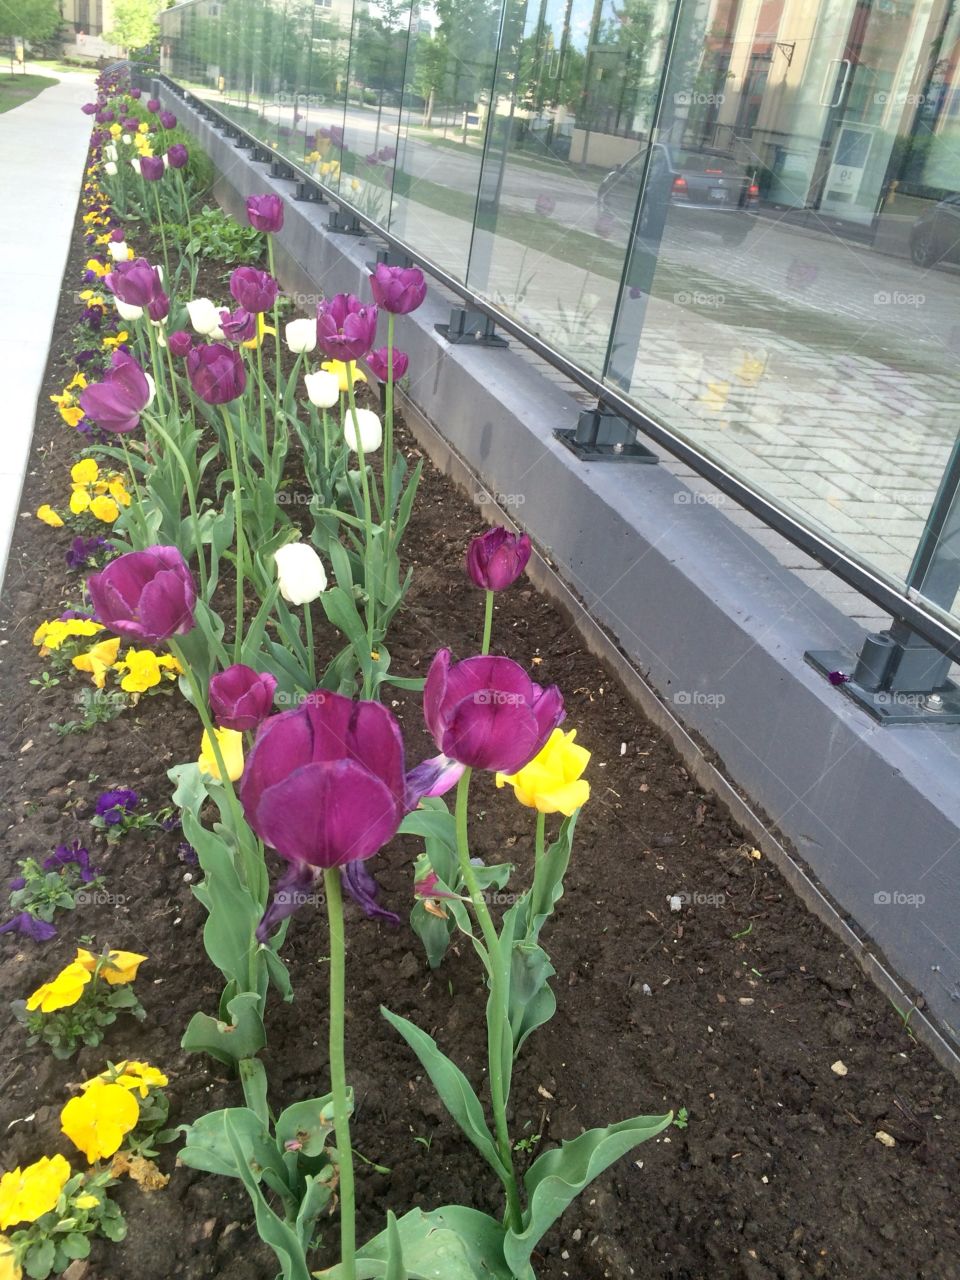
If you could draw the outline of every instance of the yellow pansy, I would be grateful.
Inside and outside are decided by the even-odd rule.
[[[57,619],[41,623],[33,635],[33,644],[40,646],[41,657],[60,648],[64,641],[75,636],[91,636],[99,633],[104,629],[102,625],[90,619],[79,619],[65,620]]]
[[[105,276],[109,272],[110,267],[92,258],[85,263],[85,268],[99,277]]]
[[[131,952],[111,950],[102,964],[99,976],[111,985],[123,985],[133,981],[136,977],[139,966],[145,960],[146,956]],[[100,958],[79,947],[75,963],[81,966],[89,973],[93,973]]]
[[[86,377],[83,373],[78,371],[64,388],[64,392],[69,392],[76,388],[83,389],[88,385]]]
[[[94,1079],[118,1084],[127,1089],[138,1093],[142,1098],[146,1098],[151,1087],[160,1088],[164,1087],[170,1082],[163,1072],[147,1063],[136,1061],[122,1061],[103,1072]],[[89,1089],[94,1081],[83,1082],[81,1088]]]
[[[70,427],[76,427],[83,417],[83,411],[72,394],[66,389],[62,394],[49,396],[50,400],[57,405],[61,417]]]
[[[184,670],[178,659],[173,656],[168,654],[158,658],[158,665],[164,671],[170,674],[171,678],[177,676],[184,674]]]
[[[81,514],[89,508],[91,503],[91,497],[89,491],[84,487],[77,486],[73,489],[69,503],[70,509],[73,514]]]
[[[242,733],[236,730],[215,728],[214,732],[230,781],[237,781],[241,776],[244,768],[243,741]],[[217,781],[221,781],[221,776],[208,733],[204,731],[201,742],[200,754],[197,762],[201,773]]]
[[[123,330],[113,336],[104,337],[101,344],[104,349],[113,349],[129,341],[129,335],[127,331]]]
[[[496,774],[497,787],[511,785],[520,803],[546,814],[559,812],[567,816],[571,815],[586,802],[590,793],[589,783],[581,777],[590,759],[590,752],[574,743],[576,729],[565,733],[559,728],[553,731],[545,745],[534,759],[514,775]]]
[[[106,300],[100,295],[89,289],[81,291],[78,298],[87,303],[88,307],[96,307],[105,310],[107,305]],[[86,385],[86,379],[83,384]]]
[[[109,131],[112,137],[117,138],[122,132],[122,125],[118,122],[112,122],[109,128]]]
[[[83,1093],[69,1100],[61,1111],[61,1130],[92,1164],[102,1158],[111,1156],[118,1150],[127,1134],[135,1128],[140,1116],[139,1105],[129,1090],[119,1085],[97,1079]]]
[[[100,472],[97,462],[91,458],[84,458],[72,466],[70,474],[73,483],[84,485],[92,484],[98,480]]]
[[[71,1176],[72,1172],[70,1165],[63,1156],[58,1154],[53,1157],[44,1157],[23,1169],[17,1168],[0,1177],[0,1230],[20,1222],[34,1222],[56,1206],[64,1186]]]
[[[346,362],[333,360],[320,364],[322,369],[337,376],[340,392],[348,392],[348,366]],[[367,378],[354,363],[354,385],[358,382],[367,382]]]
[[[22,1280],[23,1272],[18,1262],[10,1240],[6,1236],[0,1235],[0,1280]]]
[[[104,686],[106,674],[116,663],[120,642],[119,636],[98,643],[86,652],[75,656],[72,660],[73,667],[80,671],[90,673],[95,687],[101,690]]]
[[[161,680],[161,670],[158,657],[152,650],[147,649],[137,650],[132,648],[127,651],[123,660],[117,664],[118,668],[126,672],[121,681],[121,688],[128,693],[143,693],[159,684]]]
[[[56,528],[63,527],[64,521],[49,504],[43,504],[36,510],[36,517],[44,523],[51,527]]]
[[[106,523],[112,523],[119,517],[120,509],[117,503],[113,498],[101,495],[94,498],[89,505],[90,513],[96,518]]]
[[[144,134],[148,132],[149,126],[148,121],[142,120],[139,124],[137,128],[139,133]]]
[[[79,1195],[71,1198],[71,1203],[76,1209],[85,1210],[96,1208],[100,1202],[97,1196],[87,1193],[83,1193]]]
[[[115,474],[109,478],[107,485],[107,489],[109,493],[120,506],[129,506],[131,502],[131,497],[126,489],[124,479],[120,476]]]
[[[46,1013],[69,1007],[77,1003],[91,978],[91,973],[83,966],[75,961],[63,969],[51,982],[43,984],[29,996],[26,1002],[27,1011],[39,1010]]]

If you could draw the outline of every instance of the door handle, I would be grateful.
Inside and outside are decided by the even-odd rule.
[[[848,58],[834,58],[828,64],[828,68],[819,99],[819,104],[832,109],[838,106],[843,98],[852,68],[852,61]],[[831,90],[831,71],[834,66],[843,68],[842,79],[833,72],[833,87]]]

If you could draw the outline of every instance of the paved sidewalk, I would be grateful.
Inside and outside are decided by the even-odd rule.
[[[37,404],[59,302],[61,285],[83,174],[92,120],[78,109],[94,95],[93,77],[67,74],[28,103],[0,115],[0,170],[5,176],[4,197],[0,204],[0,277],[3,281],[4,306],[0,307],[0,384],[3,388],[4,447],[0,457],[0,580],[5,568],[34,429]]]

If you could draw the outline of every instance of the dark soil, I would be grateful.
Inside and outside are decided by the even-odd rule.
[[[699,791],[677,756],[583,645],[568,619],[522,583],[498,599],[494,645],[562,688],[579,741],[591,749],[592,797],[581,817],[565,895],[546,942],[557,970],[558,1015],[525,1047],[513,1090],[514,1132],[548,1145],[626,1115],[684,1107],[689,1119],[600,1178],[547,1238],[534,1262],[541,1280],[854,1277],[858,1280],[951,1280],[959,1275],[957,1207],[959,1092],[830,933],[801,905],[769,862],[754,855],[717,801]],[[3,594],[0,779],[6,876],[17,858],[80,836],[106,870],[106,889],[125,901],[79,908],[47,946],[0,938],[0,974],[8,1000],[23,997],[70,959],[79,936],[149,955],[136,984],[149,1020],[117,1022],[103,1046],[63,1065],[25,1042],[13,1017],[0,1019],[2,1168],[68,1148],[57,1127],[68,1084],[125,1056],[147,1059],[168,1071],[174,1122],[241,1100],[240,1090],[217,1065],[179,1051],[179,1036],[195,1009],[215,1010],[221,983],[201,948],[203,913],[190,892],[193,869],[178,858],[176,834],[133,833],[116,848],[98,847],[86,818],[105,787],[134,786],[155,810],[170,800],[166,768],[196,756],[200,729],[177,695],[156,696],[90,733],[57,738],[49,722],[71,718],[83,676],[45,693],[28,683],[43,667],[30,641],[37,622],[78,601],[79,580],[64,569],[70,530],[50,530],[26,514],[20,521]],[[358,1104],[354,1135],[358,1150],[391,1173],[360,1165],[361,1239],[381,1229],[386,1210],[459,1202],[494,1211],[499,1203],[491,1175],[447,1117],[414,1058],[378,1015],[381,1002],[425,1026],[479,1084],[484,1056],[481,984],[475,957],[460,950],[431,975],[413,933],[367,922],[349,908],[349,984],[348,1065]],[[160,1162],[173,1176],[166,1190],[148,1196],[129,1183],[116,1189],[131,1226],[123,1245],[97,1245],[85,1278],[270,1280],[277,1268],[257,1237],[246,1195],[229,1181],[178,1167],[168,1146]],[[441,643],[464,657],[478,648],[483,601],[461,572],[464,547],[480,523],[467,498],[428,465],[406,547],[415,585],[389,643],[397,673],[421,674]],[[270,1007],[266,1060],[276,1105],[326,1091],[324,924],[306,913],[294,921],[287,950],[296,1003]],[[63,495],[77,444],[45,397],[72,375],[71,363],[54,358],[42,400],[22,511]],[[474,851],[516,861],[521,885],[530,869],[532,820],[491,778],[475,783]],[[405,917],[411,903],[413,840],[399,840],[375,862],[386,902]],[[411,763],[432,752],[413,695],[397,695]],[[81,243],[71,257],[53,353],[68,350]],[[667,899],[677,892],[702,895],[700,903],[672,913]],[[332,1261],[337,1227],[330,1221],[316,1265]],[[880,1129],[897,1139],[890,1149],[875,1138]]]

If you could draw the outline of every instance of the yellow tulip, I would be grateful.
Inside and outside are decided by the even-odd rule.
[[[94,1080],[85,1092],[69,1100],[61,1111],[61,1130],[92,1164],[102,1158],[111,1156],[118,1150],[127,1134],[135,1128],[140,1116],[139,1104],[129,1090],[117,1084]]]
[[[230,781],[237,781],[243,773],[244,764],[242,732],[234,730],[216,728],[214,732]],[[220,772],[207,731],[203,732],[198,763],[201,773],[217,781],[221,781]]]
[[[496,774],[497,787],[511,785],[520,803],[546,814],[559,812],[569,817],[586,802],[590,793],[589,783],[581,778],[592,753],[574,743],[576,729],[565,733],[559,728],[553,731],[546,744],[535,758],[514,775]]]
[[[320,364],[322,369],[337,376],[340,392],[348,392],[348,365],[344,362],[333,360]],[[367,381],[366,376],[354,365],[354,384]]]
[[[64,522],[54,509],[48,504],[42,504],[37,510],[36,515],[42,522],[53,528],[58,528],[63,527]]]

